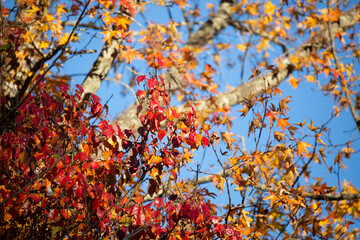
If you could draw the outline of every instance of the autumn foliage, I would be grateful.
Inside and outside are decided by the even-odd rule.
[[[356,239],[359,235],[360,191],[350,181],[340,179],[340,171],[357,152],[360,123],[359,68],[360,45],[355,40],[359,35],[360,5],[334,2],[318,3],[311,1],[242,1],[226,0],[204,3],[183,0],[165,1],[98,0],[68,1],[29,0],[1,3],[0,152],[0,238],[5,239],[342,239]],[[317,125],[311,118],[295,122],[291,118],[291,97],[281,88],[286,80],[294,90],[303,82],[319,84],[321,92],[332,97],[334,106],[329,120]],[[109,116],[112,110],[108,102],[96,94],[102,81],[118,81],[130,93],[123,98],[135,98],[135,102],[112,121]],[[66,63],[77,57],[96,53],[87,47],[98,33],[101,38],[101,50],[80,84],[72,84],[72,75],[67,73]],[[352,137],[339,144],[332,144],[329,123],[343,113],[352,117]],[[225,64],[228,68],[241,66],[238,84],[226,89],[217,78]],[[152,6],[167,9],[171,20],[165,24],[140,20]],[[337,177],[337,184],[332,184],[311,170],[321,167]],[[229,29],[243,38],[240,42],[232,43],[220,34]],[[235,129],[240,122],[247,125],[245,136],[239,136]],[[248,54],[259,55],[253,67],[246,64]],[[278,58],[269,59],[270,46],[282,52]],[[225,63],[226,55],[236,50],[239,55],[237,64],[232,57]],[[204,167],[204,156],[211,151],[213,161]],[[122,65],[127,66],[130,73],[122,75],[119,70]],[[180,20],[172,16],[171,11],[183,12]],[[82,39],[80,32],[90,33],[91,37]],[[83,40],[90,41],[81,49],[77,49]]]

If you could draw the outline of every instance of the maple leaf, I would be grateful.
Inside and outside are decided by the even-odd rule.
[[[308,76],[310,75],[304,77],[307,79],[307,82],[314,82],[312,83],[316,84],[315,76]]]
[[[297,144],[297,147],[299,156],[301,156],[303,152],[307,152],[306,153],[308,152],[307,147],[314,147],[309,144],[305,142],[301,141],[300,140]]]
[[[300,79],[293,78],[291,74],[290,77],[290,79],[286,81],[290,83],[290,85],[294,88],[292,89],[296,89],[298,86],[300,82]]]
[[[254,69],[250,69],[252,72],[252,74],[249,78],[249,80],[259,75],[260,75],[261,71],[255,66],[254,65]]]
[[[278,117],[275,115],[279,114],[279,112],[271,111],[267,108],[266,107],[266,112],[265,117],[268,117],[270,122],[273,122],[274,118],[276,120],[278,120]]]
[[[117,20],[117,25],[120,25],[123,29],[127,30],[127,29],[130,24],[129,18],[128,20],[126,17],[121,17],[121,18]]]
[[[266,1],[268,2],[264,5],[265,11],[264,9],[265,14],[269,15],[273,15],[276,9],[278,9],[276,6],[271,3],[271,1]]]
[[[287,138],[285,138],[285,134],[283,132],[275,131],[274,133],[274,137],[277,141],[281,142],[279,141],[284,140]]]
[[[111,31],[107,31],[99,32],[104,35],[103,41],[101,42],[105,42],[108,41],[110,45],[112,40],[112,39],[115,35],[115,37],[119,35],[120,33],[121,35],[121,31],[117,30],[113,30]]]
[[[277,127],[280,126],[284,132],[286,126],[292,126],[286,121],[290,118],[285,118],[281,119],[277,119]]]
[[[138,76],[136,80],[138,85],[140,85],[138,84],[146,79],[146,76],[145,75],[142,75]],[[138,91],[140,91],[139,89]]]

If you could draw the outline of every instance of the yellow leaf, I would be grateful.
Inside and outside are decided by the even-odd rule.
[[[257,10],[258,10],[258,5],[256,4],[249,4],[247,8],[247,11],[248,9],[250,15],[255,16],[253,15],[257,15],[259,14]]]
[[[291,76],[293,75],[290,75],[290,79],[286,81],[290,83],[290,85],[294,88],[292,89],[296,89],[298,86],[300,82],[300,79],[296,79]]]
[[[327,145],[319,138],[324,134],[320,133],[318,134],[317,132],[315,135],[318,142],[324,145]]]
[[[218,67],[220,67],[219,60],[220,62],[220,57],[218,53],[215,53],[213,57],[213,59],[215,63]]]
[[[245,52],[246,48],[247,48],[247,44],[243,43],[245,44],[237,44],[236,46],[240,51]]]
[[[104,34],[104,37],[103,42],[108,41],[109,43],[110,44],[111,44],[111,40],[113,36],[116,36],[122,32],[119,31],[105,31],[100,33]]]
[[[316,84],[315,76],[305,76],[305,77],[307,80],[307,82],[314,82],[312,83]]]
[[[265,11],[264,9],[265,14],[269,15],[273,15],[276,9],[279,9],[269,1],[266,1],[268,2],[264,5],[265,9]]]
[[[118,21],[117,24],[122,26],[123,29],[127,30],[128,25],[130,25],[130,21],[126,18],[125,17],[121,17]]]
[[[298,151],[299,155],[302,155],[303,152],[307,152],[305,153],[309,152],[307,151],[307,147],[314,147],[309,144],[305,142],[300,141],[297,143]]]
[[[224,187],[224,182],[225,182],[223,178],[223,177],[215,175],[214,177],[213,175],[212,181],[213,185],[218,189],[222,191]]]
[[[250,214],[249,213],[249,212],[242,210],[242,214],[246,223],[247,226],[250,227],[250,223],[254,220],[246,215]]]
[[[158,156],[153,156],[151,159],[151,163],[155,165],[156,165],[161,162],[162,162],[162,158]]]
[[[59,45],[63,45],[67,42],[69,37],[69,33],[65,33],[62,37],[59,38]]]

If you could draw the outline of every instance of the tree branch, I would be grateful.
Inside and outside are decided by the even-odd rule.
[[[95,94],[99,88],[102,82],[106,77],[112,67],[113,63],[119,52],[118,46],[123,43],[123,39],[119,36],[113,36],[110,44],[107,40],[94,64],[84,80],[82,84],[84,91],[84,98],[88,100],[91,94]]]
[[[202,25],[197,32],[193,33],[189,38],[184,48],[200,48],[207,44],[210,40],[214,38],[218,33],[228,26],[228,22],[232,19],[231,14],[231,7],[235,4],[235,0],[222,0],[220,4],[219,10],[214,16],[204,23]],[[137,105],[133,104],[127,109],[118,116],[113,122],[113,124],[118,123],[119,126],[124,129],[130,129],[134,126],[140,126],[141,123],[140,120],[135,117],[137,112]],[[173,94],[175,91],[184,87],[183,74],[175,67],[171,67],[164,77],[164,80],[171,83],[171,90],[170,94]]]
[[[350,194],[351,193],[335,194],[317,194],[305,192],[299,196],[315,200],[328,201],[354,200],[360,199],[360,193],[356,193]],[[213,182],[212,181],[214,176],[229,177],[233,175],[231,168],[230,169],[222,170],[214,174],[209,174],[205,176],[191,180],[185,182],[185,185],[195,184],[196,183],[199,185]],[[277,192],[278,188],[273,187],[269,187],[263,184],[256,183],[246,180],[249,186],[262,191],[271,192]],[[158,193],[152,196],[146,195],[143,199],[144,202],[151,201],[159,197],[165,197],[174,194],[174,192],[170,190],[160,190]]]
[[[273,87],[284,81],[295,69],[295,67],[292,63],[290,57],[286,57],[280,60],[283,67],[278,69],[278,71],[269,72],[264,75],[256,77],[242,85],[230,91],[219,94],[215,97],[208,98],[183,105],[179,107],[179,111],[183,111],[191,104],[195,107],[197,111],[201,111],[205,110],[216,111],[217,108],[230,107],[238,104],[245,99],[247,99],[254,95],[259,95],[265,90]],[[310,37],[308,41],[296,49],[296,51],[291,55],[300,59],[310,57],[312,52],[311,49],[318,49],[319,43],[325,42],[328,36],[328,29],[324,29]],[[339,31],[344,30],[352,26],[358,22],[357,13],[360,8],[358,4],[355,8],[349,10],[339,17],[339,21],[331,23],[331,32],[333,36]]]

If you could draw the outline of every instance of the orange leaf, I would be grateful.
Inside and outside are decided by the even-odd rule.
[[[162,158],[158,156],[153,156],[151,159],[151,163],[155,165],[156,165],[161,162],[162,162]]]
[[[196,134],[195,138],[195,142],[197,145],[201,145],[202,136],[200,134]]]
[[[62,209],[61,211],[61,215],[66,219],[67,219],[71,217],[71,212],[70,211],[66,209]]]
[[[158,138],[160,142],[161,142],[165,135],[166,135],[167,131],[163,129],[159,130],[158,134]]]
[[[4,219],[5,221],[9,221],[12,217],[12,215],[8,213],[5,213]]]
[[[166,111],[166,115],[169,120],[169,121],[173,121],[174,119],[179,117],[182,114],[177,113],[176,108],[172,107],[174,108],[168,108]]]
[[[290,74],[290,79],[286,81],[290,83],[290,85],[294,88],[292,89],[296,89],[298,86],[300,82],[300,79],[297,79],[293,78]]]
[[[267,111],[265,115],[265,117],[269,117],[269,121],[271,122],[275,119],[278,120],[277,116],[276,115],[280,113],[276,112],[270,111],[267,107],[266,110]]]
[[[107,160],[113,153],[113,151],[111,150],[107,150],[109,151],[103,151],[102,154],[105,160]]]
[[[89,156],[91,152],[90,153],[90,148],[88,144],[84,143],[83,146],[84,153]]]
[[[292,126],[286,121],[290,118],[286,118],[282,119],[278,119],[277,126],[280,126],[284,132],[286,126]]]
[[[139,204],[143,202],[143,198],[140,196],[135,196],[135,198],[134,199],[137,204]]]
[[[285,134],[284,133],[279,131],[275,131],[274,133],[274,137],[276,140],[280,142],[281,140],[285,140],[286,138],[285,139]]]

